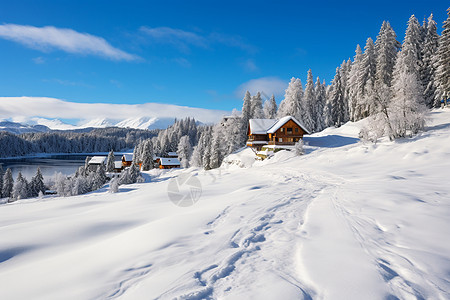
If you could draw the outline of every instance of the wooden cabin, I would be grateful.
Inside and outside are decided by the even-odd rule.
[[[247,146],[254,148],[259,151],[264,145],[293,145],[301,139],[302,139],[304,134],[308,134],[310,133],[303,124],[291,116],[286,116],[279,120],[271,119],[250,119],[248,127],[248,137]]]
[[[89,160],[88,165],[88,167],[90,171],[94,171],[97,170],[98,166],[103,165],[101,164],[105,165],[107,157],[105,156],[94,156]]]
[[[124,168],[127,167],[131,166],[133,158],[133,154],[129,153],[127,153],[122,155],[122,165]]]
[[[178,158],[169,158],[161,157],[159,160],[159,168],[162,169],[180,168],[181,166],[181,164]]]

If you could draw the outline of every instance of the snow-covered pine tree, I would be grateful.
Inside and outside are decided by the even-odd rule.
[[[220,124],[217,124],[213,131],[211,144],[210,167],[212,169],[220,167],[221,164],[223,159],[223,149],[221,148],[224,148],[221,142],[223,140],[222,138],[223,134],[222,133]]]
[[[90,156],[86,156],[85,161],[84,167],[86,171],[87,170],[89,169],[89,161],[90,161],[92,157]]]
[[[141,153],[142,155],[142,144],[140,140],[139,143],[134,147],[132,161],[132,165],[136,164],[140,164],[138,163],[142,162]],[[165,137],[167,137],[166,134]]]
[[[439,106],[442,99],[450,99],[450,34],[450,7],[447,10],[448,17],[443,24],[443,28],[441,36],[439,40],[439,45],[436,57],[437,68],[436,73],[435,85],[436,87],[435,106]]]
[[[251,104],[251,112],[252,118],[259,119],[264,118],[263,107],[261,95],[260,91],[259,93],[258,91],[256,95],[252,97]]]
[[[208,129],[205,133],[205,140],[204,151],[202,160],[203,164],[202,166],[205,170],[209,170],[212,169],[211,165],[212,145],[212,134],[211,129]]]
[[[32,177],[30,184],[30,189],[31,197],[37,197],[39,193],[40,192],[44,193],[46,189],[45,188],[44,180],[40,167],[38,167],[36,172],[35,176]]]
[[[142,153],[141,155],[142,159],[142,169],[143,171],[147,171],[151,169],[153,169],[153,155],[154,157],[153,149],[153,145],[151,139],[148,139],[143,142]]]
[[[325,83],[321,84],[320,79],[321,78],[317,77],[315,88],[315,93],[316,97],[315,108],[316,114],[315,119],[316,117],[315,122],[316,126],[314,132],[318,132],[324,129],[325,125],[324,114],[324,109],[326,101],[326,90]]]
[[[12,192],[14,184],[14,181],[12,176],[12,172],[10,168],[7,168],[7,169],[4,175],[3,176],[3,182],[2,197],[9,198],[12,196]]]
[[[221,122],[220,126],[217,126],[213,129],[216,131],[220,131],[222,135],[222,139],[221,148],[224,156],[231,153],[242,147],[245,143],[247,139],[247,131],[241,132],[242,125],[241,124],[242,120],[236,111],[233,111],[232,116],[225,121]]]
[[[139,167],[137,165],[133,164],[132,165],[129,169],[130,171],[130,177],[131,183],[136,183],[140,174]]]
[[[26,199],[28,195],[28,183],[19,170],[19,172],[13,187],[12,194],[12,198],[15,200]]]
[[[348,85],[349,74],[351,70],[351,60],[349,59],[346,61],[344,60],[340,67],[341,77],[343,87],[344,91],[344,123],[348,121],[349,121],[349,107],[348,109],[349,103],[349,83]]]
[[[332,83],[330,95],[329,102],[331,106],[330,109],[331,109],[330,113],[332,125],[338,127],[346,122],[345,117],[346,116],[345,109],[346,109],[345,102],[345,88],[343,84],[343,81],[341,77],[342,74],[340,68],[336,68],[336,73]]]
[[[325,90],[326,99],[324,108],[323,113],[324,125],[325,129],[327,127],[334,126],[333,120],[332,117],[332,106],[331,95],[333,90],[333,86],[332,84],[328,86],[327,86]],[[324,81],[323,86],[325,86],[325,82]]]
[[[61,172],[57,172],[55,176],[55,189],[57,193],[60,197],[62,197],[66,196],[65,193],[65,186],[66,176],[64,176]]]
[[[311,69],[309,69],[307,75],[307,80],[305,88],[304,95],[302,99],[302,105],[303,109],[301,112],[303,123],[311,132],[315,132],[316,124],[315,122],[317,113],[315,103],[316,105],[316,98],[313,77]]]
[[[245,120],[245,126],[247,126],[248,120],[252,118],[252,98],[249,91],[247,90],[246,92],[243,100],[242,115],[243,120]]]
[[[269,119],[273,119],[276,118],[277,112],[277,105],[275,99],[275,95],[274,97],[273,93],[270,99],[265,101],[264,106],[264,114],[265,118]]]
[[[405,37],[400,54],[403,60],[401,64],[402,68],[401,69],[409,74],[414,74],[418,75],[420,71],[421,59],[421,46],[422,40],[421,27],[418,21],[413,14],[408,21],[408,26],[405,35]]]
[[[114,170],[115,164],[114,166],[115,160],[115,158],[113,150],[112,149],[109,153],[107,158],[106,169],[107,172],[113,172]]]
[[[304,154],[304,147],[303,149],[304,143],[302,139],[299,140],[299,141],[295,143],[294,150],[295,148],[295,153],[298,157],[299,156]]]
[[[200,136],[200,139],[197,145],[197,146],[194,147],[190,162],[190,166],[198,167],[202,167],[203,163],[203,157],[204,149],[201,142],[202,142],[202,138]]]
[[[421,75],[422,85],[424,88],[424,99],[425,103],[428,107],[432,107],[435,103],[436,91],[435,81],[436,69],[435,59],[439,45],[439,36],[437,33],[437,27],[436,23],[433,19],[433,14],[431,14],[428,19],[424,40],[424,44],[422,48],[422,54]]]
[[[95,173],[97,176],[99,185],[98,188],[99,188],[103,185],[108,181],[108,177],[106,175],[106,168],[104,164],[100,164],[97,168],[97,172]]]
[[[397,37],[395,32],[392,28],[389,22],[383,21],[381,28],[376,40],[375,44],[376,54],[377,52],[376,61],[376,73],[375,79],[378,86],[383,86],[391,87],[394,67],[397,55],[401,45],[396,39]]]
[[[301,113],[302,109],[301,105],[301,101],[303,97],[303,89],[302,84],[300,79],[292,77],[288,87],[285,92],[285,98],[280,104],[277,115],[280,118],[286,116],[293,116],[301,122],[303,122]]]
[[[207,143],[209,142],[209,134],[207,129],[202,132],[201,132],[199,140],[196,147],[195,147],[191,158],[190,165],[196,167],[203,167],[203,160],[205,152],[207,147]]]
[[[79,176],[72,179],[74,180],[72,192],[72,195],[81,195],[89,192],[90,190],[90,185],[88,182],[88,177],[83,176]]]
[[[425,109],[423,95],[423,89],[418,75],[418,71],[413,71],[411,63],[414,60],[409,56],[414,55],[413,50],[402,54],[403,50],[399,54],[394,70],[393,87],[393,99],[389,105],[390,129],[391,127],[390,137],[391,139],[408,136],[416,133],[424,128],[425,122]],[[406,44],[403,49],[409,49]]]
[[[189,161],[191,157],[192,153],[192,146],[190,142],[189,136],[185,135],[183,136],[182,136],[178,145],[177,152],[179,158],[181,163],[182,167],[185,168],[189,167]]]
[[[358,81],[358,93],[360,96],[358,97],[359,101],[355,111],[355,120],[359,120],[368,116],[374,112],[375,81],[376,75],[376,51],[375,46],[372,39],[369,37],[366,43],[360,70]]]
[[[351,121],[357,121],[356,114],[357,110],[358,100],[361,96],[359,92],[359,75],[362,71],[362,64],[363,54],[360,45],[358,44],[355,51],[355,54],[351,69],[349,73],[348,85],[349,91],[349,117]]]
[[[109,191],[111,193],[117,193],[119,190],[119,179],[118,177],[114,177],[110,182],[110,186]]]
[[[67,178],[67,176],[64,181],[64,196],[69,197],[75,195],[73,194],[72,193],[74,189],[74,182],[71,178]]]

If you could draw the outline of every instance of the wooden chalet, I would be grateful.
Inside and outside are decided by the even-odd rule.
[[[122,164],[124,168],[127,167],[131,166],[133,158],[133,154],[129,153],[127,153],[122,155]]]
[[[303,124],[293,117],[291,116],[286,116],[279,120],[271,119],[250,119],[248,127],[248,137],[247,146],[255,148],[259,151],[264,145],[293,145],[301,139],[302,139],[304,134],[308,134],[310,133]]]
[[[181,166],[181,164],[178,158],[170,158],[162,157],[160,158],[159,159],[159,168],[162,169],[180,168]]]
[[[97,170],[98,166],[103,165],[101,164],[105,165],[107,157],[105,156],[94,156],[89,160],[88,165],[89,170],[93,171]]]

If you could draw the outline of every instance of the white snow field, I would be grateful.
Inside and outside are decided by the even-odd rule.
[[[338,129],[329,129],[306,138],[306,155],[294,157],[294,153],[283,151],[262,162],[254,162],[252,150],[248,149],[229,157],[219,170],[205,171],[193,169],[164,171],[154,170],[146,174],[150,182],[120,187],[120,193],[111,194],[103,190],[83,196],[26,200],[0,206],[0,299],[332,299],[450,299],[450,110],[434,110],[430,115],[427,131],[414,138],[370,144],[359,143],[357,136],[362,123],[349,123]],[[175,206],[168,198],[167,189],[169,181],[182,173],[186,173],[201,181],[202,193],[197,203],[188,207]],[[186,185],[181,185],[180,193],[190,192]]]

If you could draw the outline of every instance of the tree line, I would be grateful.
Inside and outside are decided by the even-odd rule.
[[[8,157],[23,156],[36,153],[80,153],[107,152],[112,149],[116,151],[133,148],[136,143],[140,140],[150,138],[157,135],[160,130],[145,130],[111,127],[113,128],[99,128],[93,129],[88,132],[72,131],[56,131],[41,133],[26,133],[17,135],[4,131],[0,132],[0,157]]]

